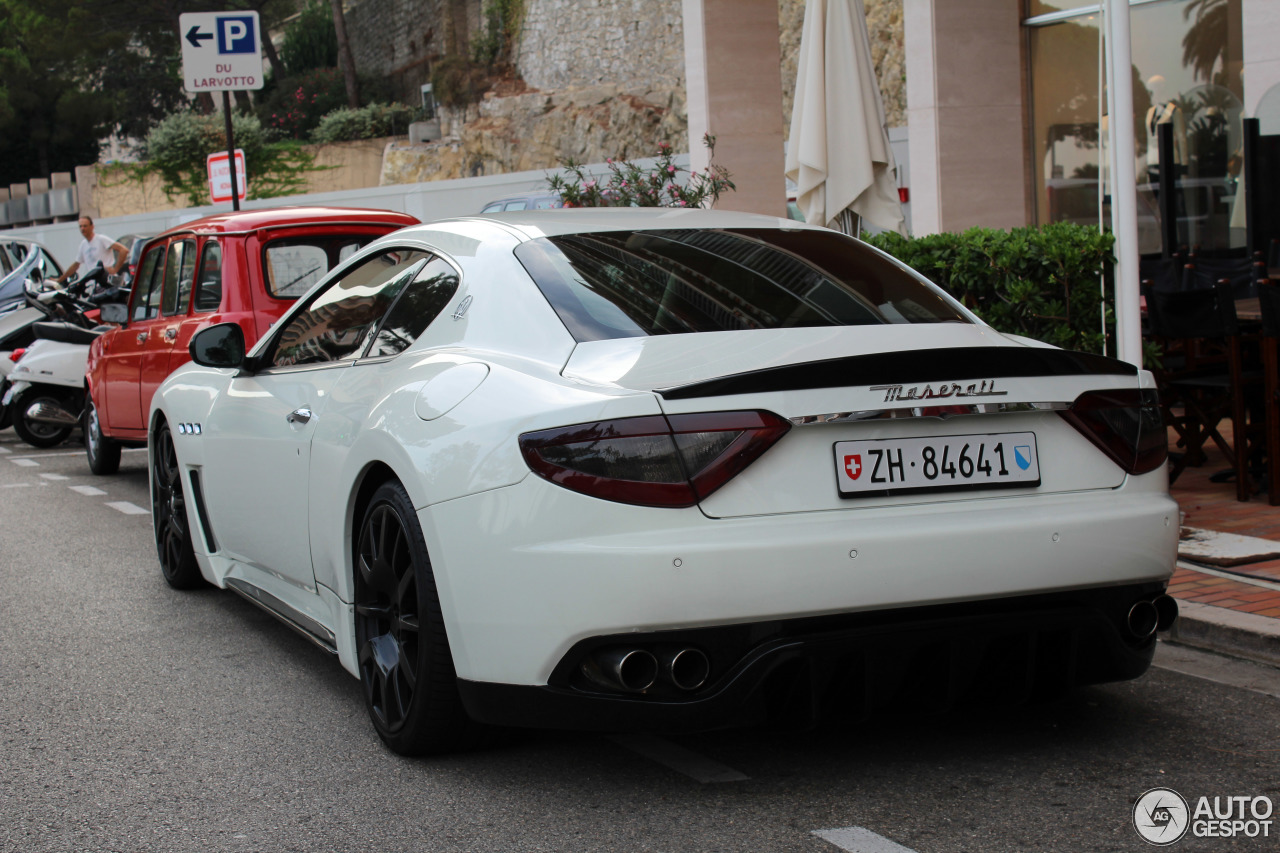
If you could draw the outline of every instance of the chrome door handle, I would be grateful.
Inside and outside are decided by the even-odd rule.
[[[145,342],[147,338],[147,332],[141,332],[137,334],[137,343],[141,344]]]
[[[307,424],[313,416],[312,411],[306,407],[301,407],[288,414],[285,420],[290,424]]]
[[[177,328],[170,328],[165,331],[164,335],[164,339],[171,342],[176,339],[177,335]]]

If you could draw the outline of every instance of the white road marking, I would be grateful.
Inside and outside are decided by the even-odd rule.
[[[33,484],[29,483],[15,483],[11,484],[5,484],[2,486],[0,488],[22,488],[29,487]]]
[[[86,485],[78,485],[74,486],[69,486],[70,489],[82,495],[91,496],[99,496],[106,495],[107,492],[92,486]]]
[[[609,739],[625,748],[703,783],[715,783],[745,781],[751,778],[736,770],[664,739],[650,735],[614,735]]]
[[[814,830],[813,834],[849,853],[916,853],[914,851],[862,827],[848,827],[828,830]]]
[[[84,456],[84,450],[75,450],[52,453],[43,453],[21,457],[15,457],[14,462],[18,458],[37,458],[35,459],[58,457]],[[122,448],[122,453],[139,453],[146,452],[147,448],[142,447],[138,448]]]
[[[127,515],[143,515],[148,514],[151,512],[132,503],[123,501],[117,502],[107,502],[105,505]]]
[[[38,467],[39,463],[38,462],[28,458],[15,458],[10,461],[16,465],[23,467]]]
[[[1280,699],[1280,672],[1269,666],[1223,656],[1170,643],[1159,642],[1154,662],[1156,667],[1181,673],[1216,683],[1240,688],[1275,698]]]
[[[53,481],[61,481],[71,479],[64,475],[53,473],[42,473],[38,476],[42,478]]]
[[[6,455],[11,453],[12,451],[5,447],[0,447],[0,455]]]

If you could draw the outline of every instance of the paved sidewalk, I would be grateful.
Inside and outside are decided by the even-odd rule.
[[[1169,593],[1179,600],[1180,619],[1168,636],[1168,640],[1280,666],[1280,559],[1243,560],[1232,565],[1208,565],[1198,558],[1180,554],[1178,568],[1170,584]],[[1274,541],[1274,548],[1259,542],[1257,552],[1280,551],[1280,506],[1272,507],[1265,492],[1259,493],[1246,503],[1236,501],[1234,482],[1214,483],[1209,477],[1231,466],[1215,446],[1208,449],[1206,463],[1198,468],[1188,467],[1170,488],[1183,514],[1184,537],[1188,528]]]

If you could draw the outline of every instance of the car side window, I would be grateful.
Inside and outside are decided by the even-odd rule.
[[[395,355],[407,348],[420,336],[451,300],[460,285],[457,273],[449,264],[438,258],[432,258],[414,278],[411,284],[403,290],[374,335],[367,352],[367,357],[379,357]]]
[[[144,257],[133,287],[131,320],[136,321],[150,319],[158,315],[160,287],[163,278],[164,260],[166,247],[163,243],[154,247]]]
[[[161,304],[163,314],[167,316],[186,312],[189,304],[194,276],[196,244],[194,240],[183,240],[171,244],[165,268]]]
[[[197,281],[198,281],[195,299],[195,310],[203,312],[216,310],[220,307],[222,292],[222,250],[220,244],[212,239],[204,244]]]
[[[364,350],[373,329],[408,283],[413,280],[430,255],[420,250],[399,249],[385,252],[368,259],[332,282],[312,299],[309,305],[291,318],[275,340],[272,365],[278,367],[332,362],[353,358]]]

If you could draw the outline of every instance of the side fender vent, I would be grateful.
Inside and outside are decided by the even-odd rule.
[[[191,491],[207,548],[207,553],[214,554],[218,549],[209,519],[203,495],[199,470],[190,470],[189,475]]]

